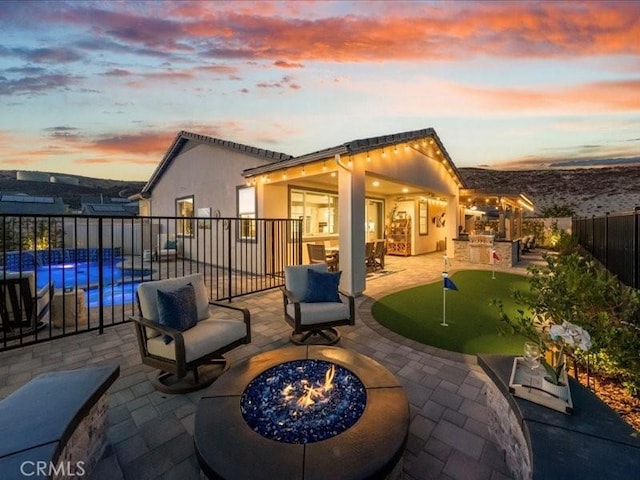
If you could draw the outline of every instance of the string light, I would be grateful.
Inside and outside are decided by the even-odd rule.
[[[303,175],[301,176],[305,176],[306,175],[305,168],[303,165],[301,173]]]
[[[366,160],[367,162],[371,162],[371,159],[370,154],[368,151],[367,154]]]
[[[382,150],[381,157],[385,158],[386,156],[386,154],[384,148]]]
[[[326,172],[327,170],[326,161],[324,161],[323,164],[322,170]]]
[[[353,163],[351,155],[350,154],[348,162],[350,167],[351,166],[352,166]]]
[[[394,148],[394,154],[397,154],[398,152],[397,145],[395,145]]]
[[[287,179],[287,171],[285,170],[283,174],[283,179]]]

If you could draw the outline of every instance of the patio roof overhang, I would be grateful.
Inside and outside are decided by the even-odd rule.
[[[460,189],[460,204],[471,210],[481,210],[485,207],[491,207],[507,209],[509,208],[532,212],[534,211],[534,204],[525,194],[521,193],[515,194],[512,192],[503,192],[480,189]]]
[[[434,130],[430,128],[420,130],[364,139],[355,140],[344,144],[300,156],[245,170],[241,173],[247,180],[247,184],[266,183],[281,181],[294,178],[328,174],[337,170],[339,165],[361,160],[367,162],[372,162],[374,158],[384,158],[392,152],[397,151],[401,148],[414,150],[429,158],[441,161],[460,189],[465,187],[464,181],[457,168]]]

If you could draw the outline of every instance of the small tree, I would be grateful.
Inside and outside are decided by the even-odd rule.
[[[541,211],[541,216],[547,218],[571,217],[575,215],[575,211],[573,207],[568,205],[559,205],[554,203],[550,206],[545,207]]]

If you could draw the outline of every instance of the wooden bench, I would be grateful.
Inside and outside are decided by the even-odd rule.
[[[504,450],[506,463],[515,479],[573,479],[590,480],[638,478],[640,470],[640,437],[622,418],[590,391],[570,377],[569,381],[573,403],[573,413],[569,415],[511,395],[508,387],[514,357],[498,355],[478,355],[478,363],[490,379],[487,385],[487,403],[489,411],[489,430],[492,437]]]
[[[119,366],[104,366],[43,374],[33,379],[0,402],[0,476],[5,480],[31,478],[67,478],[87,476],[102,455],[106,441],[107,390],[119,376]]]

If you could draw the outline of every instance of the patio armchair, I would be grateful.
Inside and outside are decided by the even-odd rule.
[[[293,328],[290,338],[291,342],[298,345],[317,344],[332,345],[340,341],[340,335],[335,326],[354,325],[355,319],[354,297],[342,292],[337,288],[341,272],[329,272],[326,263],[318,264],[290,266],[285,267],[285,285],[282,289],[283,295],[284,318]]]
[[[177,241],[174,237],[170,237],[166,234],[158,234],[157,240],[158,238],[155,255],[157,260],[163,259],[172,260],[176,260],[178,253],[178,248]]]
[[[248,310],[221,303],[209,302],[202,272],[181,277],[140,283],[137,292],[138,316],[129,317],[134,325],[143,364],[160,369],[153,386],[166,393],[185,393],[203,388],[211,384],[226,368],[226,361],[223,354],[241,345],[251,343],[250,314]]]
[[[324,244],[314,244],[308,243],[307,248],[309,259],[309,263],[314,264],[327,264],[329,271],[337,271],[339,263],[338,254],[336,253],[328,255]]]
[[[6,340],[30,334],[46,326],[50,318],[50,307],[54,292],[53,282],[49,282],[40,289],[36,289],[35,271],[24,271],[22,272],[0,272],[0,316],[2,320],[2,331]]]
[[[381,240],[377,240],[374,247],[373,251],[372,260],[372,266],[374,270],[379,269],[384,269],[385,259],[384,261],[386,245],[386,241],[383,239]]]
[[[374,251],[375,243],[373,242],[366,242],[365,245],[365,264],[367,268],[367,269],[372,268],[373,268],[374,264]]]

